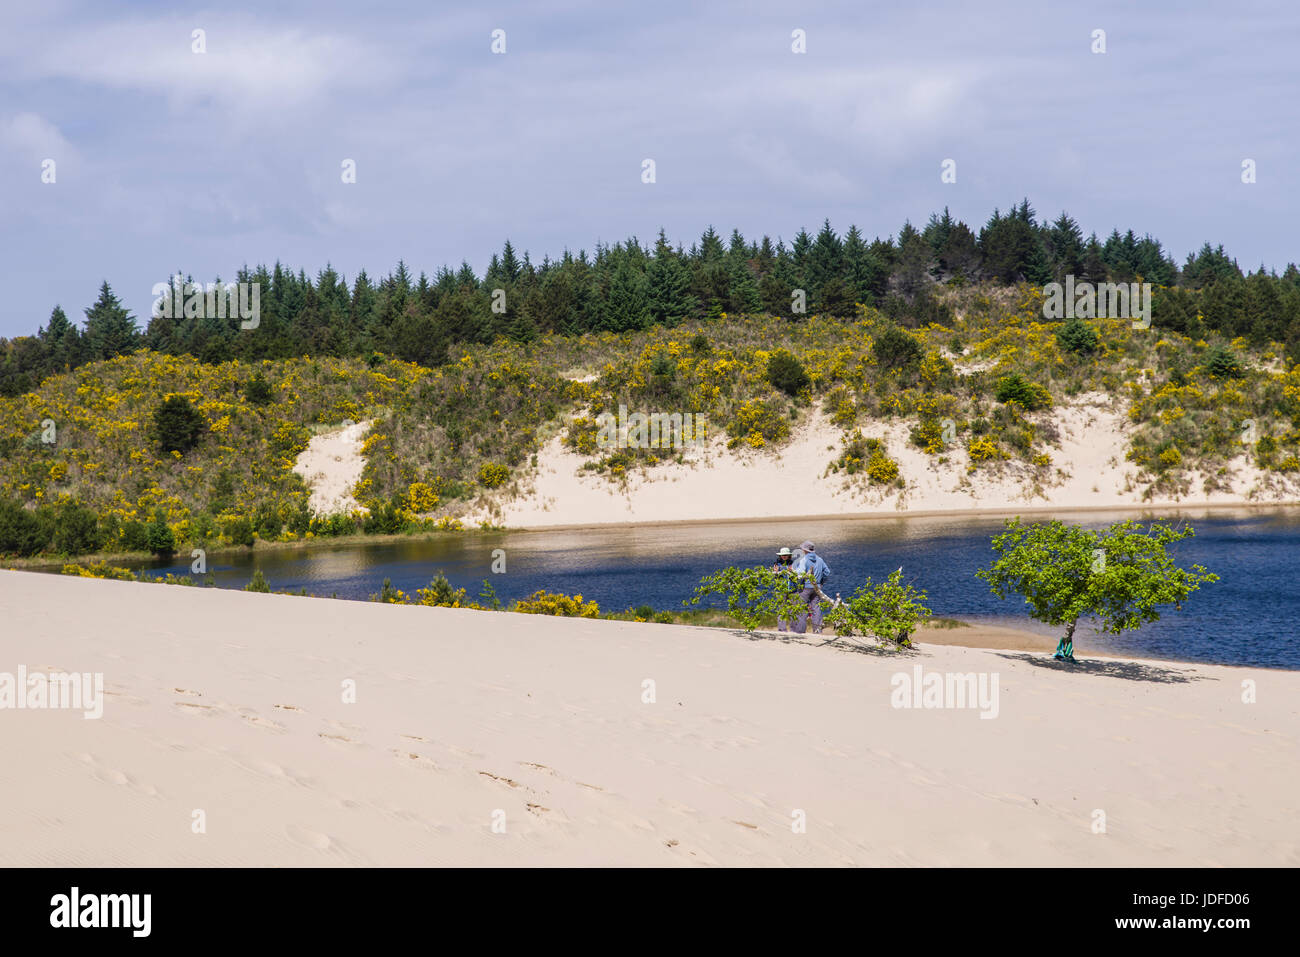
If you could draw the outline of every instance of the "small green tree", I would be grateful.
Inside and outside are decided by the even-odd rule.
[[[869,576],[850,598],[827,612],[825,620],[839,636],[873,636],[881,643],[892,641],[903,647],[911,647],[910,636],[921,623],[933,614],[925,604],[926,593],[902,582],[901,567],[877,585]]]
[[[701,599],[710,595],[725,595],[728,602],[728,612],[748,631],[753,631],[776,620],[791,620],[806,606],[798,596],[803,583],[790,571],[776,571],[767,567],[740,568],[732,566],[724,568],[703,578],[691,598],[684,601],[684,605],[698,605]]]
[[[1077,317],[1073,317],[1065,323],[1056,335],[1058,343],[1063,351],[1081,356],[1088,356],[1095,352],[1099,345],[1099,337],[1097,331]]]
[[[262,373],[258,372],[250,379],[245,388],[245,396],[253,405],[264,406],[271,402],[274,396],[270,385]]]
[[[175,535],[166,520],[166,516],[160,511],[155,514],[153,521],[146,526],[146,541],[148,550],[161,557],[168,557],[174,553],[176,549]]]
[[[261,569],[256,569],[249,583],[245,586],[244,590],[249,592],[270,593],[270,587]]]
[[[164,452],[178,452],[183,454],[194,448],[207,426],[207,419],[184,395],[169,395],[154,413],[154,432],[159,445]]]
[[[995,391],[995,397],[1000,402],[1016,402],[1026,410],[1033,411],[1046,408],[1051,405],[1051,396],[1047,389],[1026,379],[1019,373],[1015,373],[998,379]]]
[[[1204,359],[1204,366],[1207,372],[1216,379],[1239,378],[1242,374],[1242,366],[1236,354],[1231,350],[1221,345],[1217,345],[1207,350]]]
[[[1129,519],[1096,531],[1054,520],[1046,523],[1022,524],[1017,518],[1007,520],[1006,531],[992,538],[992,549],[998,556],[990,566],[976,572],[1000,599],[1022,594],[1032,617],[1049,625],[1064,625],[1067,631],[1057,646],[1055,658],[1073,660],[1072,641],[1079,618],[1096,617],[1103,632],[1119,634],[1160,618],[1159,606],[1173,604],[1177,607],[1203,583],[1217,581],[1218,577],[1199,564],[1188,570],[1177,567],[1167,552],[1167,545],[1195,535],[1191,525],[1178,529],[1157,522],[1147,526]]]

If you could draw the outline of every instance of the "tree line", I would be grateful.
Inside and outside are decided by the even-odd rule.
[[[1246,273],[1222,249],[1206,243],[1180,266],[1155,238],[1114,230],[1105,240],[1085,235],[1068,213],[1041,222],[1026,198],[1004,213],[997,209],[977,233],[944,209],[919,229],[907,221],[893,238],[868,240],[855,225],[839,236],[827,220],[814,235],[801,228],[792,241],[748,240],[736,229],[726,240],[710,226],[689,248],[670,244],[662,230],[651,247],[635,238],[535,264],[507,241],[480,278],[468,263],[415,277],[403,261],[384,278],[373,279],[363,270],[350,282],[329,265],[313,278],[277,264],[241,269],[231,282],[260,284],[260,315],[256,329],[242,329],[238,320],[208,314],[147,317],[142,327],[105,281],[79,327],[57,305],[36,335],[0,340],[0,394],[16,395],[35,387],[44,377],[142,348],[192,356],[204,362],[273,359],[304,355],[359,356],[386,354],[431,367],[446,361],[449,347],[458,342],[486,343],[502,336],[525,342],[541,335],[631,331],[730,314],[768,313],[796,319],[806,313],[852,318],[859,303],[877,307],[904,326],[951,322],[950,311],[935,295],[941,285],[979,282],[1047,284],[1073,274],[1077,282],[1150,282],[1158,286],[1153,324],[1199,338],[1210,333],[1285,343],[1293,358],[1300,357],[1300,270],[1291,263],[1280,276],[1263,268]]]

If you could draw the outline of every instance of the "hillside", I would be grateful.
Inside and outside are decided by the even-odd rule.
[[[855,319],[734,316],[639,332],[544,337],[532,342],[458,346],[450,361],[433,369],[390,359],[299,359],[211,364],[146,351],[81,367],[0,404],[0,549],[15,554],[150,550],[169,532],[175,549],[345,534],[411,532],[478,522],[512,525],[1038,505],[1059,506],[1300,500],[1300,371],[1274,346],[1253,349],[1243,340],[1198,340],[1122,320],[1044,321],[1041,291],[1023,286],[957,288],[944,293],[953,321],[905,330],[874,308],[859,306]],[[362,508],[350,514],[312,514],[309,486],[295,468],[314,435],[369,422],[359,452],[365,465],[350,491]],[[708,416],[709,441],[697,449],[600,448],[598,415],[620,409]],[[202,417],[194,447],[164,452],[152,420],[164,399],[183,395]]]

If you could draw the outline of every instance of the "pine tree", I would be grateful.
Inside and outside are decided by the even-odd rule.
[[[647,271],[649,308],[653,322],[671,326],[694,314],[697,306],[689,292],[690,276],[679,257],[668,244],[663,230],[661,228],[653,257]]]
[[[61,307],[56,305],[52,311],[48,325],[38,331],[38,336],[47,355],[47,368],[49,372],[58,373],[69,371],[80,363],[81,339],[79,330],[70,322]]]
[[[107,281],[103,281],[97,301],[86,312],[85,341],[89,358],[103,360],[130,353],[137,347],[140,336],[135,320],[114,295]]]
[[[651,320],[648,284],[645,276],[637,271],[626,257],[621,257],[612,274],[608,298],[608,320],[612,331],[640,330],[648,327]]]

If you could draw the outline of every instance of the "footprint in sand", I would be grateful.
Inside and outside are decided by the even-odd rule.
[[[303,712],[304,709],[293,705],[283,704],[276,704],[272,706],[277,709],[296,712]]]
[[[196,691],[177,687],[172,689],[173,693],[194,696],[201,696],[201,693]]]
[[[414,752],[405,751],[400,749],[390,748],[390,752],[403,763],[426,770],[437,771],[442,769],[432,759]]]
[[[554,770],[547,766],[541,764],[530,762],[522,761],[518,763],[522,766],[541,771],[551,776],[558,776]]]
[[[211,706],[203,704],[188,702],[174,702],[175,706],[180,708],[191,709],[192,713],[202,714],[206,716],[211,716],[216,714],[218,711]]]
[[[235,765],[248,772],[259,776],[281,781],[295,785],[310,788],[315,787],[315,779],[301,776],[289,769],[270,761],[255,759],[247,759],[239,755],[226,752],[224,753]]]
[[[255,713],[249,713],[241,712],[241,717],[249,723],[260,728],[277,733],[283,733],[287,730],[285,726],[260,716]]]
[[[155,786],[137,781],[123,771],[103,765],[93,754],[83,753],[78,756],[81,762],[87,765],[91,770],[92,775],[101,782],[118,786],[126,786],[133,790],[151,797],[156,797],[160,794]]]
[[[330,836],[324,833],[293,825],[287,825],[285,830],[290,839],[301,845],[321,851],[336,850],[342,850]]]
[[[359,743],[352,739],[344,735],[334,734],[323,732],[318,732],[318,736],[325,740],[355,747],[362,747]]]
[[[497,775],[486,771],[478,771],[479,774],[490,778],[506,785],[512,789],[517,789],[521,788],[532,793],[536,793],[529,787],[506,777]]]

